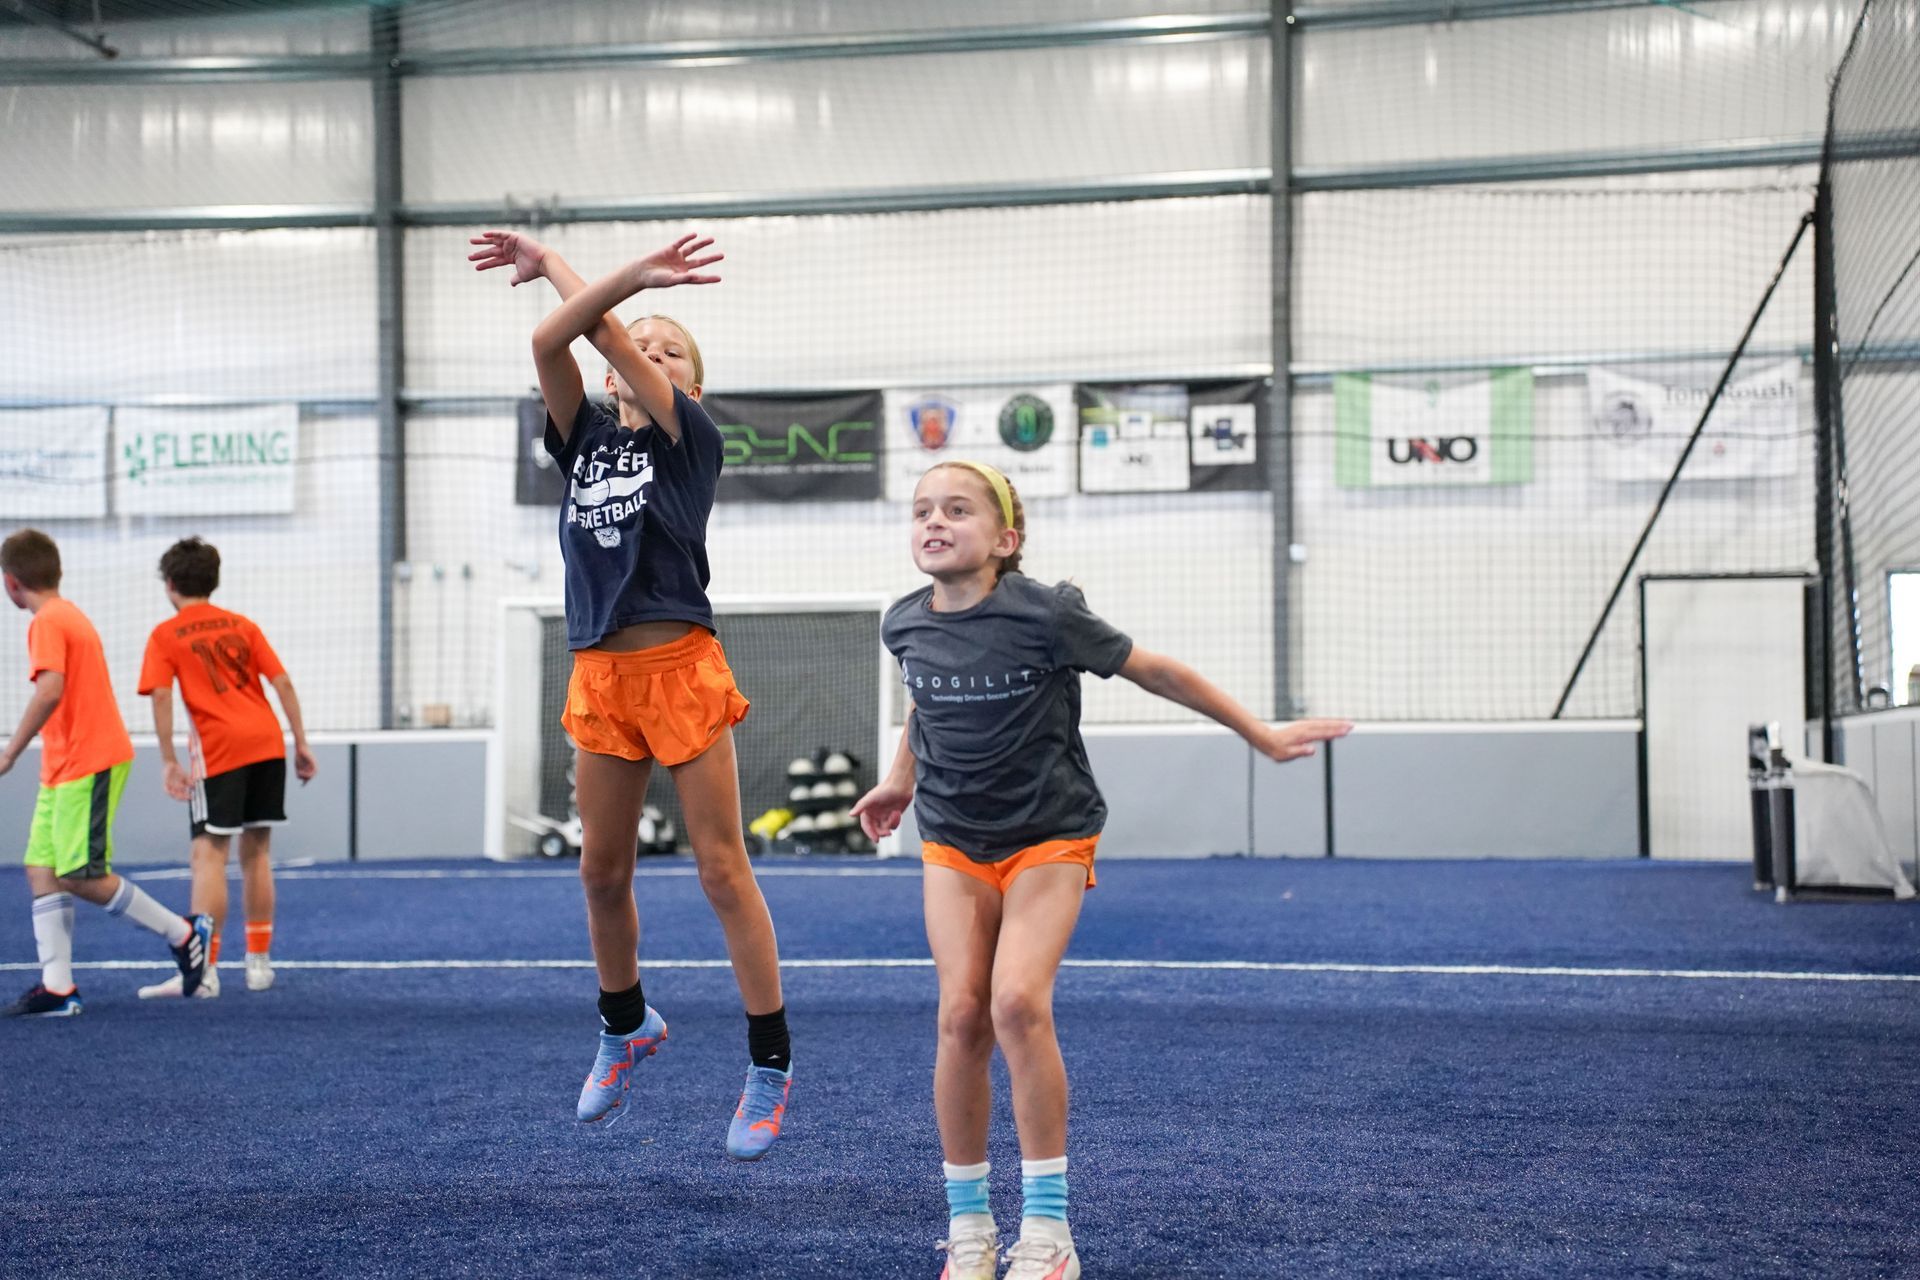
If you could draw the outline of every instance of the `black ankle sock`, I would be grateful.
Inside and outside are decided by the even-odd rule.
[[[620,1035],[636,1030],[645,1021],[646,1009],[641,983],[637,981],[630,989],[620,992],[601,990],[598,1000],[598,1008],[607,1034]]]
[[[783,1007],[770,1013],[758,1015],[749,1013],[747,1017],[750,1056],[754,1065],[785,1071],[790,1070],[790,1039]]]

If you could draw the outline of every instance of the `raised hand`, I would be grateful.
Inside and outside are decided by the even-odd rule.
[[[482,247],[468,257],[478,272],[504,266],[512,266],[513,274],[510,283],[514,286],[541,278],[545,273],[546,246],[524,233],[500,230],[488,230],[470,239],[470,244]]]
[[[636,262],[639,288],[658,289],[684,284],[709,284],[719,282],[720,276],[702,273],[701,269],[723,260],[724,254],[702,252],[715,242],[711,237],[701,238],[690,232],[666,247]]]
[[[1345,736],[1353,727],[1352,722],[1340,719],[1304,719],[1284,724],[1264,726],[1260,735],[1252,741],[1256,749],[1273,760],[1284,762],[1316,754],[1313,744]]]

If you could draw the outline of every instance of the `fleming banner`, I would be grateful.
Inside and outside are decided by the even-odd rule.
[[[1335,468],[1338,488],[1524,484],[1532,480],[1533,374],[1527,367],[1481,372],[1406,376],[1351,373],[1334,376]]]
[[[101,405],[0,411],[0,492],[5,494],[5,516],[10,519],[95,518],[107,515],[108,410]]]
[[[1666,482],[1709,399],[1723,365],[1694,364],[1641,377],[1595,366],[1587,372],[1589,411],[1596,437],[1596,471],[1611,480]],[[1794,476],[1802,456],[1812,456],[1800,443],[1800,365],[1794,359],[1771,364],[1729,381],[1683,471],[1682,480],[1777,478]]]
[[[876,390],[817,395],[708,395],[701,401],[724,437],[724,464],[717,491],[719,499],[780,502],[876,499],[882,494],[882,397]]]
[[[299,406],[290,403],[218,408],[120,408],[114,414],[116,456],[115,510],[120,515],[190,515],[294,512],[299,429]]]
[[[914,390],[886,393],[888,452],[886,498],[895,501],[909,501],[919,478],[927,469],[945,460],[971,460],[999,468],[1024,497],[1066,496],[1073,491],[1073,390],[1068,384],[1025,387]]]
[[[1180,492],[1203,490],[1255,490],[1267,487],[1260,442],[1266,432],[1264,385],[1257,380],[1216,383],[1084,384],[1076,388],[1079,423],[1080,490],[1085,493]]]

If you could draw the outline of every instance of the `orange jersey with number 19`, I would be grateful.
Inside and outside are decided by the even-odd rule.
[[[178,681],[208,777],[264,760],[284,758],[286,749],[281,726],[267,700],[261,683],[283,674],[283,666],[257,625],[242,615],[206,603],[187,606],[152,631],[145,650],[138,691],[143,696]]]

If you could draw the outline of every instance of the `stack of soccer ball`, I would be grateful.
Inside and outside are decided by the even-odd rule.
[[[791,843],[797,852],[870,852],[873,847],[849,811],[859,795],[858,759],[841,749],[821,748],[809,756],[797,757],[787,767],[789,793],[786,805],[787,821],[771,833],[775,840]]]

